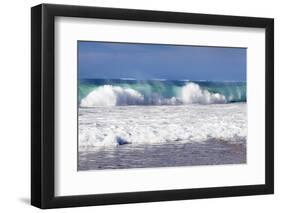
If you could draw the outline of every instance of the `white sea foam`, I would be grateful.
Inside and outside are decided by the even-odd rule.
[[[89,150],[95,147],[117,146],[123,141],[134,144],[143,144],[150,143],[154,144],[177,143],[195,143],[213,140],[225,142],[237,143],[245,142],[247,135],[247,124],[246,103],[235,103],[231,104],[196,105],[156,106],[137,106],[105,107],[79,108],[79,150]]]
[[[181,99],[184,104],[194,104],[192,103],[205,104],[224,103],[226,103],[227,102],[225,96],[218,93],[210,93],[209,91],[201,89],[199,85],[191,82],[189,83],[188,83],[182,88],[181,93]]]
[[[112,106],[133,105],[137,105],[142,103],[144,99],[143,95],[141,94],[137,91],[133,89],[129,88],[122,88],[118,86],[105,85],[100,87],[99,87],[86,96],[81,102],[80,106],[83,107],[105,106]]]

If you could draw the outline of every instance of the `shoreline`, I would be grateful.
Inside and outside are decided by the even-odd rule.
[[[78,166],[78,171],[100,170],[117,169],[146,168],[172,167],[187,166],[201,166],[218,165],[241,164],[246,164],[246,146],[244,142],[238,143],[232,143],[222,142],[215,140],[213,140],[206,143],[192,143],[174,144],[170,143],[164,144],[128,145],[98,148],[96,150],[86,151],[79,151]]]

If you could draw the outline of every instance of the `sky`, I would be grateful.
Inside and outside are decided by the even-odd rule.
[[[221,81],[246,81],[246,48],[207,47],[198,46],[176,45],[154,44],[120,43],[106,42],[78,41],[78,67],[79,79],[85,79],[89,78],[96,79],[110,79],[131,78],[139,80],[163,79],[172,80],[198,80]]]

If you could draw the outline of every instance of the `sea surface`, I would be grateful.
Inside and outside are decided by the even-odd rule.
[[[215,82],[199,81],[201,82],[156,80],[146,81],[138,81],[131,79],[106,80],[98,79],[88,79],[79,81],[79,90],[78,117],[79,121],[78,138],[78,171],[105,169],[138,168],[211,165],[234,164],[246,163],[247,121],[246,82]]]

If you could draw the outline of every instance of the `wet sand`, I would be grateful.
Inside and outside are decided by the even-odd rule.
[[[215,165],[238,164],[246,164],[246,145],[245,141],[236,143],[230,143],[213,139],[203,143],[182,143],[148,144],[142,144],[138,145],[128,144],[119,146],[107,147],[98,147],[89,151],[79,151],[78,167],[78,171],[111,169],[146,168],[166,167],[185,166]]]

